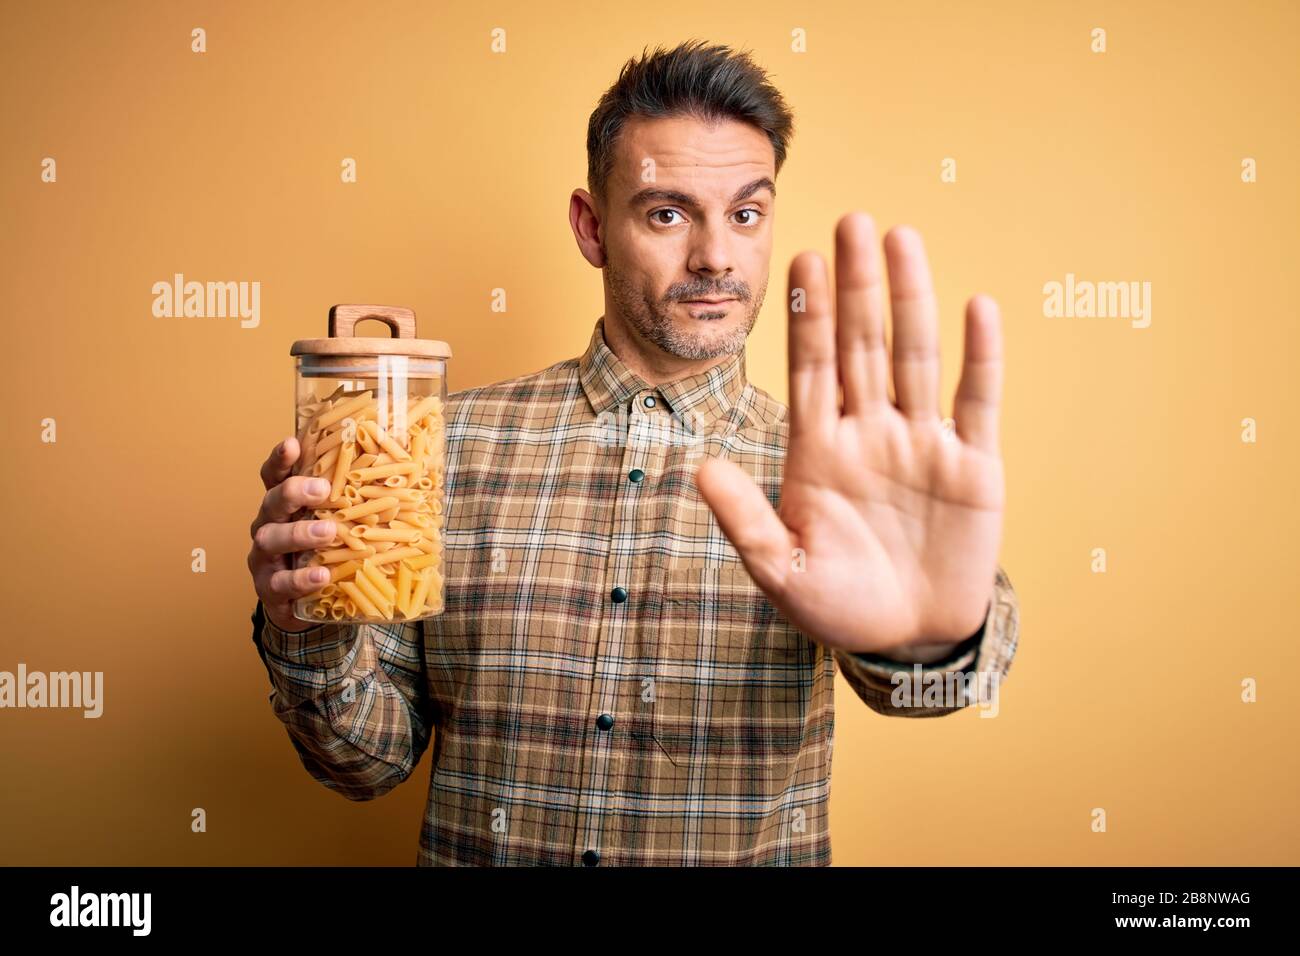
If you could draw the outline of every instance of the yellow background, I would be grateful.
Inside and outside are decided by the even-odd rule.
[[[570,190],[585,185],[585,122],[625,58],[696,36],[752,50],[796,111],[796,133],[782,174],[768,302],[748,344],[750,379],[785,400],[785,270],[801,248],[831,254],[834,220],[851,208],[919,227],[927,242],[942,310],[946,408],[957,380],[964,299],[985,290],[1003,306],[1007,367],[1002,431],[1009,497],[1001,559],[1021,597],[1022,642],[995,719],[888,720],[869,712],[840,679],[831,809],[836,864],[1300,864],[1297,788],[1296,412],[1297,8],[1295,3],[902,4],[666,3],[642,4],[7,3],[0,50],[5,218],[0,254],[5,299],[3,669],[105,671],[105,713],[0,710],[0,862],[13,864],[414,863],[431,760],[391,795],[353,805],[310,780],[265,699],[270,686],[249,637],[254,595],[245,564],[263,457],[292,427],[291,341],[323,335],[331,303],[380,302],[414,307],[422,335],[450,341],[452,390],[523,374],[580,353],[603,306],[599,273],[579,257],[566,217]],[[197,281],[261,281],[262,320],[153,318],[151,285],[178,272]],[[1070,273],[1084,280],[1151,282],[1153,321],[1044,318],[1042,285]],[[340,183],[340,161],[357,158],[359,183]],[[1108,30],[1108,52],[1090,53],[1091,28]],[[1107,549],[1109,573],[1090,572],[1091,549]],[[1242,158],[1257,158],[1259,182],[1241,183]],[[942,158],[958,160],[958,182],[939,182]],[[507,54],[491,54],[489,32],[507,29]],[[190,572],[193,547],[207,549],[208,573]],[[1258,443],[1240,441],[1242,418],[1258,420]],[[40,182],[43,157],[57,159],[57,184]],[[1258,703],[1240,702],[1243,678],[1258,680]],[[509,312],[488,310],[495,287],[507,289]],[[39,441],[43,418],[57,420],[57,444]],[[207,53],[190,52],[194,26],[207,29]],[[207,833],[190,832],[193,807],[207,810]],[[1106,808],[1108,832],[1091,832],[1092,808]],[[792,29],[807,30],[808,52],[790,52]]]

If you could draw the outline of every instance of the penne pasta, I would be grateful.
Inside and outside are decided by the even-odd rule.
[[[353,573],[359,568],[360,564],[359,560],[355,559],[336,565],[331,571],[331,584],[346,578]]]
[[[358,395],[341,402],[328,411],[321,414],[314,420],[313,427],[317,430],[322,430],[328,426],[343,419],[352,413],[359,411],[369,403],[373,403],[372,393],[368,390]]]
[[[339,454],[339,449],[336,447],[321,455],[312,466],[312,475],[318,477],[325,476],[332,473],[333,466]]]
[[[338,455],[334,470],[330,498],[337,499],[341,495],[346,479],[347,473],[350,469],[355,453],[355,443],[349,442],[342,445]]]
[[[423,609],[435,571],[433,568],[426,568],[420,571],[413,594],[409,602],[410,613],[418,615]]]
[[[375,436],[375,438],[381,448],[395,461],[412,461],[414,457],[403,448],[384,431],[380,429]]]
[[[412,587],[412,572],[406,561],[400,561],[397,566],[396,597],[396,608],[401,611],[404,617],[410,617],[409,603]]]
[[[350,581],[340,582],[340,587],[363,613],[369,616],[376,617],[381,616],[379,610],[361,590],[356,584]]]
[[[348,520],[387,510],[396,506],[397,499],[389,497],[368,500],[364,503],[347,508],[337,512],[337,517]]]
[[[331,430],[326,437],[319,440],[317,444],[317,453],[322,454],[326,451],[336,447],[345,441],[344,429],[338,428]]]
[[[360,551],[348,548],[342,548],[319,552],[323,564],[337,564],[363,557],[371,556],[374,552],[374,547],[367,545],[365,549]]]
[[[307,467],[315,463],[317,459],[316,447],[319,433],[308,428],[305,432],[299,436],[301,455],[300,461],[303,463],[300,469],[300,473],[304,473]]]
[[[381,594],[390,601],[395,600],[396,594],[395,587],[387,581],[383,574],[376,569],[373,564],[368,561],[363,561],[361,569],[363,575],[373,583]]]
[[[375,455],[380,451],[380,447],[373,436],[374,422],[364,421],[357,430],[356,441],[368,454]]]
[[[422,532],[417,529],[409,530],[391,527],[385,528],[366,526],[355,526],[350,533],[367,541],[379,541],[411,543],[417,540],[422,536]]]
[[[358,490],[359,495],[364,498],[387,497],[397,498],[399,502],[415,502],[423,500],[423,495],[418,489],[406,488],[389,488],[385,486],[365,485]]]
[[[418,548],[412,547],[405,548],[395,548],[370,558],[371,562],[377,566],[383,566],[420,556],[422,552]]]
[[[391,605],[369,577],[363,573],[357,575],[352,582],[358,590],[377,610],[380,616],[387,618],[391,617]]]
[[[298,601],[298,617],[315,622],[388,621],[418,619],[443,610],[442,545],[445,469],[445,427],[441,395],[410,396],[372,386],[356,392],[359,381],[339,382],[328,396],[304,395],[297,410],[297,434],[303,451],[294,473],[324,478],[331,483],[327,503],[308,512],[316,518],[334,521],[336,532],[332,541],[295,555],[295,567],[322,566],[330,570],[329,582]]]
[[[434,410],[441,411],[441,400],[438,396],[432,395],[419,400],[408,410],[407,415],[408,422],[419,422],[423,425],[422,420],[427,413]]]
[[[413,462],[398,462],[379,466],[354,469],[348,473],[349,480],[358,484],[362,484],[391,476],[404,475],[411,475],[420,470],[420,466]]]

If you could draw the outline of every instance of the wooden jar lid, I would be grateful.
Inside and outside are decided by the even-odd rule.
[[[329,313],[329,338],[296,340],[291,346],[290,355],[353,356],[404,355],[416,358],[447,359],[451,357],[450,345],[445,341],[417,338],[415,311],[402,307],[378,305],[340,304],[332,307]],[[392,333],[389,337],[375,336],[356,336],[354,332],[356,323],[364,319],[377,319],[387,324]]]

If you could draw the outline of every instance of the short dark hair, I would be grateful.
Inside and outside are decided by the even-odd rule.
[[[766,133],[774,149],[776,173],[782,168],[794,129],[793,116],[781,94],[747,52],[735,51],[722,44],[707,45],[705,40],[689,40],[668,51],[661,47],[625,63],[616,82],[604,93],[589,120],[587,139],[588,165],[588,189],[598,201],[603,202],[619,133],[627,119],[632,116],[657,117],[692,115],[706,121],[728,118],[751,124]]]

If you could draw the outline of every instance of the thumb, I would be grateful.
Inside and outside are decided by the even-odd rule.
[[[696,484],[722,530],[735,547],[757,585],[770,594],[778,593],[783,587],[794,543],[792,536],[773,508],[763,492],[745,471],[733,462],[719,458],[707,458],[696,471]]]

